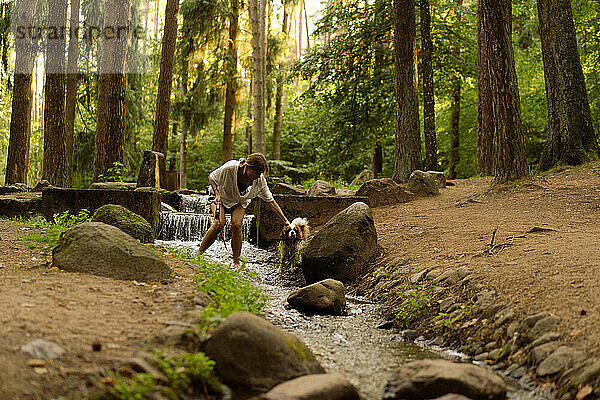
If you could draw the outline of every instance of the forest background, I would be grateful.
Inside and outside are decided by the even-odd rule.
[[[308,14],[303,0],[267,1],[266,24],[265,108],[266,158],[280,160],[284,170],[302,179],[321,178],[346,183],[365,168],[381,169],[380,176],[393,176],[395,159],[394,14],[391,0],[329,0],[314,20],[314,30],[307,23]],[[252,29],[248,2],[228,0],[180,0],[177,21],[177,37],[170,100],[167,170],[180,170],[180,157],[183,153],[186,173],[181,186],[196,189],[206,186],[208,173],[223,162],[225,112],[231,57],[230,51],[232,14],[239,15],[234,93],[233,158],[239,158],[251,151],[254,132],[252,85],[253,68]],[[474,1],[430,0],[431,26],[437,169],[448,173],[451,178],[477,176],[478,111],[477,106],[477,13]],[[157,102],[166,1],[137,0],[132,2],[134,23],[144,27],[145,39],[129,43],[125,92],[124,180],[135,180],[144,150],[152,149]],[[531,172],[536,171],[547,135],[548,109],[544,80],[544,68],[536,2],[531,0],[512,1],[512,44],[519,89],[520,105],[527,164]],[[93,177],[101,43],[79,40],[73,136],[72,187],[88,187]],[[600,84],[597,71],[600,63],[600,1],[572,0],[572,6],[576,37],[595,131],[600,127]],[[0,184],[4,183],[8,150],[15,63],[12,2],[2,2],[0,12],[0,161]],[[27,181],[34,184],[43,176],[45,80],[44,55],[40,50],[34,60],[30,142]],[[102,1],[82,0],[79,20],[94,26],[102,26]],[[421,13],[417,12],[417,39],[421,133],[424,129]],[[53,5],[40,0],[34,17],[43,25]],[[272,143],[278,129],[282,133],[279,152]],[[450,157],[451,141],[458,150],[458,157]]]

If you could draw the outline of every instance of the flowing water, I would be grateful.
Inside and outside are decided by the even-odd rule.
[[[242,248],[242,256],[246,261],[245,274],[262,288],[269,298],[263,316],[272,323],[297,336],[310,348],[327,371],[340,373],[350,380],[360,391],[362,398],[366,400],[381,399],[385,384],[395,369],[407,361],[426,358],[436,358],[461,359],[461,355],[454,352],[423,345],[410,344],[403,341],[399,333],[376,328],[383,322],[378,316],[379,306],[362,299],[348,298],[347,314],[342,316],[305,315],[293,309],[286,308],[286,299],[290,292],[296,289],[290,282],[282,277],[276,265],[275,254],[266,250],[260,249],[245,241]],[[202,236],[210,225],[211,220],[210,216],[199,217],[193,214],[177,213],[171,216],[163,212],[161,225],[162,229],[157,243],[189,252],[197,251]],[[535,391],[530,384],[520,385],[509,382],[509,399],[529,400],[546,398]],[[205,253],[208,258],[223,263],[231,263],[231,244],[217,240]],[[245,238],[252,233],[253,217],[248,217],[244,222]],[[190,229],[196,233],[184,233],[184,229]],[[177,226],[181,224],[187,228]]]

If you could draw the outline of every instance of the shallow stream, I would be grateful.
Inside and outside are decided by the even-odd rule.
[[[382,398],[384,386],[394,370],[407,361],[426,358],[437,358],[460,359],[461,354],[425,345],[421,346],[404,342],[398,332],[376,328],[383,322],[378,316],[378,306],[362,299],[348,299],[348,313],[343,316],[335,316],[305,315],[295,310],[286,308],[287,295],[297,287],[290,286],[290,282],[282,279],[278,270],[275,266],[273,253],[244,242],[241,256],[247,261],[245,273],[261,287],[269,297],[264,313],[266,319],[285,330],[294,334],[307,344],[327,371],[340,373],[350,380],[360,391],[362,398],[366,400],[377,400]],[[509,399],[543,399],[548,398],[534,390],[532,385],[520,385],[507,379],[509,386]],[[205,254],[211,259],[225,263],[231,263],[230,242],[225,247],[222,241],[216,241]],[[195,253],[199,245],[199,241],[157,241],[161,244]]]

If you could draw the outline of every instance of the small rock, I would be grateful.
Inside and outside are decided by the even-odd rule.
[[[543,335],[553,330],[557,326],[560,321],[560,317],[550,315],[537,321],[530,330],[528,334],[529,339],[533,341],[537,340]]]
[[[428,269],[424,269],[414,274],[410,277],[410,283],[414,283],[413,284],[421,281],[425,279],[429,270]]]
[[[498,317],[495,323],[496,326],[501,326],[512,320],[516,315],[516,314],[513,309],[509,308],[497,313]]]
[[[267,393],[260,396],[260,400],[360,400],[359,393],[352,383],[342,376],[338,374],[313,374],[299,377],[282,383],[276,386]]]
[[[530,360],[533,365],[537,365],[545,359],[555,350],[559,347],[559,343],[554,341],[552,342],[548,342],[544,344],[537,346],[531,350],[530,355]]]
[[[21,347],[21,351],[27,353],[31,356],[36,359],[44,359],[44,360],[60,358],[66,351],[55,343],[47,341],[43,339],[37,339]]]
[[[43,368],[35,367],[37,368],[33,368],[34,372],[38,374],[44,374],[48,373],[48,369],[47,368]]]
[[[546,343],[551,342],[558,341],[559,337],[560,339],[560,334],[556,332],[548,332],[543,335],[534,341],[532,342],[531,347],[534,348]]]
[[[37,359],[31,359],[27,361],[27,365],[32,368],[42,368],[46,367],[46,363],[45,360]]]
[[[536,375],[539,377],[543,377],[553,375],[560,372],[571,365],[583,360],[585,358],[585,354],[579,351],[577,351],[567,346],[562,346],[558,348],[549,356],[545,360],[541,362],[536,371]]]

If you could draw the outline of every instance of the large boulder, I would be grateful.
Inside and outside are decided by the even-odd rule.
[[[424,196],[439,195],[439,190],[438,183],[434,177],[430,174],[426,172],[418,170],[414,170],[411,174],[408,181],[407,189],[413,193],[420,196]]]
[[[113,204],[107,204],[97,209],[92,217],[92,222],[100,222],[117,227],[118,228],[143,243],[153,243],[154,240],[152,228],[150,225],[144,218],[122,206]]]
[[[307,194],[309,196],[335,196],[336,190],[334,186],[327,182],[322,180],[317,180],[310,188]]]
[[[327,279],[301,288],[293,292],[288,296],[287,301],[291,306],[300,310],[310,312],[321,314],[341,315],[344,311],[346,306],[345,292],[345,288],[342,282],[337,281],[333,279]]]
[[[357,202],[340,212],[329,221],[316,233],[303,252],[301,267],[307,282],[312,283],[328,278],[333,278],[344,283],[353,282],[366,272],[370,261],[378,254],[377,237],[371,209],[365,203]]]
[[[471,399],[492,400],[502,400],[506,398],[506,386],[502,378],[484,368],[471,364],[453,363],[449,361],[438,359],[427,359],[406,363],[400,367],[386,385],[383,398],[391,400],[396,399],[433,399],[451,393],[463,395]]]
[[[365,182],[374,179],[374,175],[372,170],[368,169],[365,169],[354,178],[350,184],[351,186],[355,186],[360,185]]]
[[[414,195],[390,178],[383,178],[379,179],[373,179],[366,182],[360,187],[356,193],[357,196],[367,196],[369,199],[369,205],[372,207],[376,207],[399,203],[404,203],[413,199]]]
[[[283,382],[303,375],[324,373],[323,369],[310,350],[296,337],[271,324],[262,318],[247,312],[238,312],[231,315],[215,329],[210,338],[203,347],[203,351],[216,363],[215,368],[222,381],[236,391],[244,393],[264,393]]]
[[[264,395],[260,396],[260,400],[359,400],[360,398],[358,391],[351,382],[341,375],[332,373],[333,374],[318,374],[302,376],[278,385]]]
[[[171,278],[171,271],[165,260],[156,253],[116,227],[99,222],[91,222],[77,225],[63,232],[52,254],[52,265],[68,272],[81,272],[123,280],[131,280],[151,282],[168,282]]]

